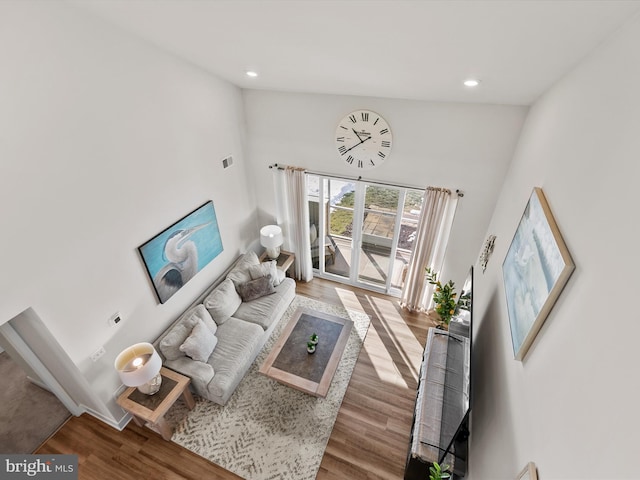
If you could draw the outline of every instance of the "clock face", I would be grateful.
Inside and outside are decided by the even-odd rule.
[[[358,110],[346,115],[338,125],[335,138],[337,151],[340,159],[352,167],[361,170],[368,170],[382,165],[389,155],[392,147],[392,135],[389,125],[381,116],[374,112],[367,110]]]

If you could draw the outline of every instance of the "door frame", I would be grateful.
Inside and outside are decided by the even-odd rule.
[[[365,282],[359,280],[359,269],[351,269],[348,277],[331,273],[326,271],[324,262],[319,262],[319,269],[314,269],[320,277],[376,292],[399,297],[401,293],[400,289],[391,286],[392,276],[402,220],[402,216],[407,190],[416,188],[381,184],[377,182],[369,182],[365,180],[341,178],[319,174],[311,174],[319,177],[318,194],[319,206],[324,205],[325,189],[325,180],[354,183],[353,227],[351,241],[351,265],[360,265],[360,259],[362,246],[364,217],[364,206],[366,186],[380,186],[399,190],[398,203],[396,207],[392,244],[390,254],[389,267],[386,273],[386,280],[384,285]],[[318,207],[319,227],[318,236],[323,239],[328,234],[325,227],[327,223],[326,212],[324,208]]]
[[[72,399],[56,379],[48,368],[42,363],[34,352],[9,322],[0,325],[0,338],[13,349],[23,362],[31,368],[38,377],[38,379],[29,379],[54,394],[73,416],[80,416],[85,410]]]

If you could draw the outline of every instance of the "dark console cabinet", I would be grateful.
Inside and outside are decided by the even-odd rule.
[[[469,417],[471,409],[471,347],[472,343],[471,296],[473,271],[472,269],[462,291],[457,314],[449,325],[448,331],[435,328],[429,330],[421,367],[413,422],[404,476],[404,480],[429,480],[429,467],[435,462],[448,465],[453,469],[453,478],[461,479],[466,475],[467,469],[469,429]]]

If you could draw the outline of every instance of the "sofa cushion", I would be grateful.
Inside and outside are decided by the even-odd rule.
[[[218,344],[207,362],[216,370],[214,375],[207,389],[215,396],[221,398],[228,398],[246,372],[263,343],[263,330],[258,326],[232,317],[219,327],[217,335],[219,339]]]
[[[197,304],[189,309],[185,312],[184,316],[190,316],[198,320],[201,320],[208,328],[212,334],[215,334],[217,329],[217,325],[213,319],[208,311],[203,304]]]
[[[204,300],[203,304],[217,325],[220,325],[233,315],[242,302],[242,300],[238,293],[232,280],[227,278],[216,287]]]
[[[277,262],[274,260],[270,261],[264,262],[258,265],[254,265],[250,266],[248,270],[252,280],[271,275],[272,283],[274,287],[280,284],[284,276],[284,272],[282,272],[282,278],[278,275]]]
[[[208,359],[216,346],[218,339],[209,329],[202,320],[198,320],[192,331],[179,348],[179,350],[194,360],[203,362],[207,362]]]
[[[250,302],[266,295],[269,295],[276,292],[275,291],[270,274],[265,277],[260,277],[254,280],[251,280],[238,286],[238,290],[243,302]]]
[[[191,332],[197,321],[196,317],[191,315],[185,318],[184,317],[174,325],[174,326],[160,342],[160,350],[167,360],[175,360],[185,355],[180,350],[180,345],[182,345]]]
[[[232,270],[228,273],[226,278],[232,280],[236,288],[241,284],[245,283],[251,280],[251,277],[249,271],[249,267],[256,265],[261,265],[257,255],[254,251],[248,251],[237,262]]]
[[[239,319],[262,326],[263,330],[267,330],[282,314],[284,305],[280,305],[283,303],[289,304],[291,300],[289,290],[295,290],[295,283],[292,279],[288,278],[275,288],[275,294],[267,295],[255,300],[248,302],[243,302],[234,314],[233,318]]]

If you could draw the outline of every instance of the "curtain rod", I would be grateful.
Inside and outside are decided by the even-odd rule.
[[[320,172],[311,171],[298,167],[292,167],[285,165],[279,165],[276,163],[267,167],[270,169],[275,168],[279,170],[285,170],[288,168],[293,168],[305,171],[306,174],[317,175],[331,178],[342,179],[357,181],[362,181],[369,183],[393,187],[412,189],[422,191],[427,190],[423,187],[418,187],[400,184],[395,184],[384,182],[364,179],[360,176],[356,177],[342,176]],[[456,188],[455,192],[458,197],[464,197],[464,192]]]

